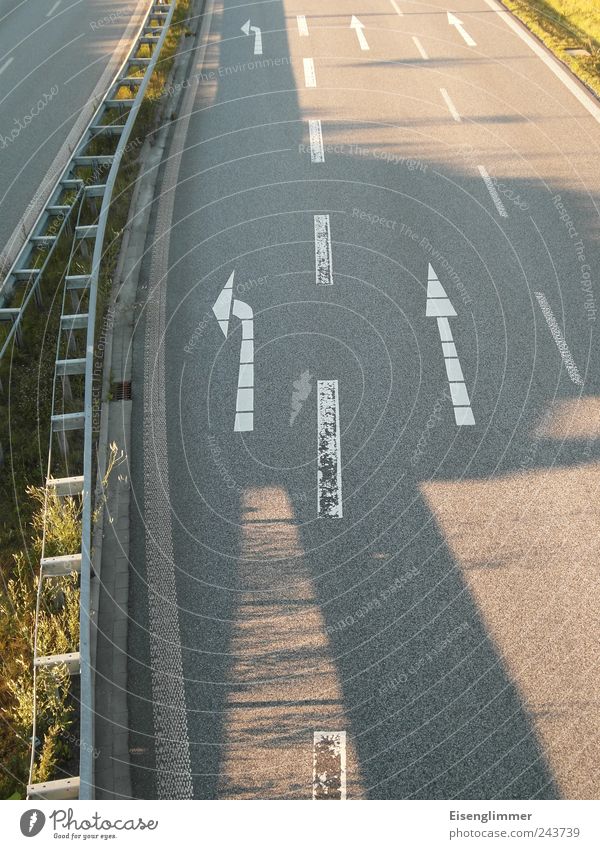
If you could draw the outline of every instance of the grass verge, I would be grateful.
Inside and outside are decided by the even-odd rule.
[[[80,544],[80,502],[76,499],[44,498],[54,368],[64,274],[70,251],[70,236],[57,246],[43,281],[43,308],[38,310],[33,301],[23,321],[25,343],[0,362],[0,380],[4,389],[0,397],[0,442],[5,452],[0,485],[0,798],[23,798],[29,770],[33,683],[32,676],[33,630],[42,540],[41,529],[46,518],[46,554],[78,552]],[[191,0],[178,0],[172,23],[138,116],[116,182],[106,235],[98,296],[97,329],[103,325],[135,184],[140,170],[139,151],[143,140],[156,131],[162,110],[161,93],[165,90],[181,36],[189,36],[188,19]],[[38,675],[38,754],[34,779],[40,782],[69,773],[69,764],[77,763],[77,707],[74,689],[65,669],[57,669],[52,673]],[[45,581],[38,634],[38,652],[52,654],[78,649],[78,578],[71,577]],[[80,473],[73,468],[51,469],[56,476]],[[85,263],[75,260],[70,273],[85,273]],[[68,399],[60,399],[67,411]]]
[[[600,9],[599,0],[501,0],[505,7],[515,14],[527,27],[600,98]]]

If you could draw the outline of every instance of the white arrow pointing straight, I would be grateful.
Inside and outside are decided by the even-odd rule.
[[[449,11],[447,14],[448,18],[448,23],[452,26],[456,27],[457,30],[464,40],[468,46],[475,47],[476,43],[472,37],[468,33],[464,28],[462,21],[458,17]]]
[[[249,36],[251,31],[255,34],[254,46],[254,55],[262,55],[262,33],[260,28],[252,25],[249,19],[241,28],[245,35]]]
[[[233,298],[233,281],[235,272],[233,271],[213,307],[213,311],[225,336],[228,336],[229,318],[231,313],[242,321],[242,336],[236,405],[236,413],[234,425],[234,431],[239,432],[253,431],[254,393],[254,348],[253,313],[252,309],[247,303]]]
[[[359,43],[361,50],[369,50],[370,48],[367,41],[363,31],[364,29],[364,25],[357,17],[353,15],[351,20],[350,27],[355,30]]]
[[[439,281],[433,268],[429,263],[428,270],[428,279],[426,317],[436,317],[443,350],[448,381],[454,408],[455,420],[457,426],[475,425],[475,422],[462,370],[453,339],[448,317],[456,316],[456,312]]]

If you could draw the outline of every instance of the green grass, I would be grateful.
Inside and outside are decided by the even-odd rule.
[[[505,6],[524,22],[529,29],[545,43],[596,95],[600,97],[600,0],[502,0]],[[574,56],[565,51],[570,49],[586,49],[590,56]]]

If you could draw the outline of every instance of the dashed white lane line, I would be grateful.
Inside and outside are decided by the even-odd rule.
[[[346,731],[320,731],[313,734],[313,799],[345,800],[347,795],[346,778]]]
[[[322,127],[320,119],[309,120],[309,133],[311,157],[311,162],[316,163],[321,163],[325,161],[322,131]]]
[[[456,312],[438,278],[432,266],[428,265],[428,275],[426,317],[436,317],[444,357],[445,365],[455,416],[455,422],[457,426],[473,426],[475,422],[462,369],[453,339],[448,317],[456,316]]]
[[[333,285],[332,260],[331,232],[329,215],[321,215],[314,215],[315,264],[316,278],[316,285]]]
[[[397,0],[390,0],[390,2],[393,8],[397,15],[402,16],[403,16],[403,12],[399,7],[396,1]]]
[[[14,60],[14,56],[10,56],[1,66],[0,64],[0,74],[2,74],[11,64]]]
[[[48,11],[46,14],[47,18],[51,17],[60,5],[62,1],[63,0],[56,0],[56,1]]]
[[[305,84],[307,88],[317,87],[315,67],[314,62],[312,58],[304,58],[303,63],[304,68]]]
[[[504,21],[530,48],[544,63],[549,69],[569,90],[589,113],[594,117],[596,121],[600,122],[600,107],[593,95],[587,92],[584,87],[571,77],[558,60],[548,52],[546,48],[535,39],[510,13],[494,0],[485,0],[488,6],[501,17]]]
[[[479,165],[478,169],[482,178],[498,212],[501,217],[505,218],[509,217],[505,207],[499,195],[487,170],[483,165]]]
[[[445,88],[440,88],[440,91],[445,102],[453,118],[457,122],[461,122],[461,117],[459,113]]]
[[[551,333],[558,348],[568,374],[573,383],[579,386],[583,386],[584,382],[578,369],[562,332],[556,320],[551,308],[545,295],[541,292],[535,291],[535,295],[546,320]]]
[[[297,22],[298,32],[301,37],[308,37],[309,35],[307,20],[305,15],[297,15]]]
[[[428,60],[429,57],[419,38],[413,35],[412,39],[419,53],[424,60]]]
[[[317,382],[318,392],[317,426],[318,436],[318,477],[317,486],[318,494],[317,513],[320,518],[343,518],[342,499],[342,480],[338,380],[322,380]]]

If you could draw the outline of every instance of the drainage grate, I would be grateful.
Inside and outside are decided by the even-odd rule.
[[[131,381],[123,381],[119,382],[113,383],[112,388],[112,400],[119,401],[131,400],[132,396],[131,391]]]

